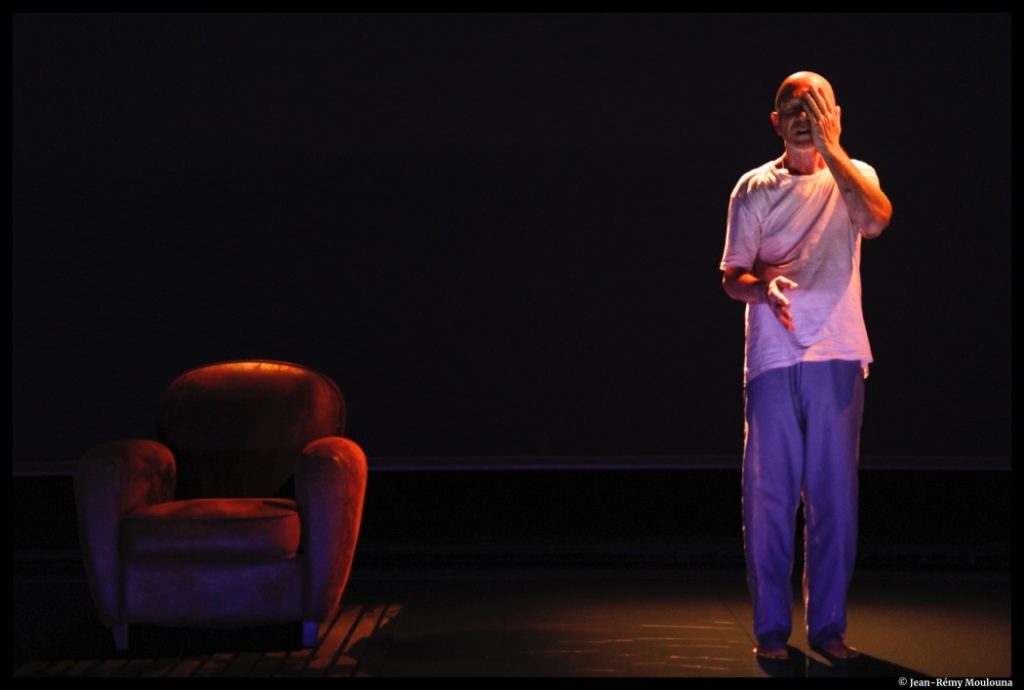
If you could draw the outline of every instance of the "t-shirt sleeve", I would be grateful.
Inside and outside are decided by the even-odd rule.
[[[865,177],[876,185],[880,187],[880,181],[876,171],[871,165],[858,160],[852,160],[854,164]]]
[[[739,184],[730,197],[727,221],[726,243],[720,265],[721,270],[732,267],[749,269],[753,267],[758,254],[760,234],[760,224],[747,191]]]

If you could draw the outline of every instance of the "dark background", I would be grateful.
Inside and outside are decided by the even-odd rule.
[[[743,306],[723,295],[719,270],[728,195],[740,175],[782,152],[768,119],[777,84],[799,68],[829,77],[843,110],[843,145],[852,156],[874,164],[896,209],[890,229],[863,247],[864,304],[876,362],[869,380],[862,451],[866,456],[1010,456],[1010,15],[371,15],[20,15],[13,15],[12,115],[13,459],[15,473],[74,461],[95,442],[152,434],[158,397],[173,377],[191,367],[217,360],[257,357],[303,362],[336,379],[350,403],[349,434],[373,457],[495,455],[739,455],[742,443]]]

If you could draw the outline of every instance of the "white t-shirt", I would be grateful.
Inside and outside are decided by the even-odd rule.
[[[800,362],[838,359],[860,361],[866,371],[872,357],[861,307],[860,258],[861,236],[850,219],[840,191],[828,167],[808,175],[793,175],[781,165],[781,159],[764,164],[742,176],[730,196],[725,249],[719,268],[736,267],[747,269],[766,282],[781,274],[797,283],[799,288],[785,291],[796,330],[791,332],[780,323],[766,301],[747,304],[744,382],[770,369],[791,366]],[[868,179],[878,184],[874,168],[860,161],[852,161]]]

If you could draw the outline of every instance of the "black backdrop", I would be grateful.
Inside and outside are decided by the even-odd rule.
[[[259,357],[305,362],[338,380],[350,404],[349,433],[373,456],[739,454],[742,440],[742,306],[723,295],[719,270],[728,194],[739,175],[781,152],[767,118],[778,82],[798,68],[821,72],[833,82],[843,112],[843,144],[851,155],[875,165],[896,211],[884,236],[863,246],[864,306],[876,360],[869,383],[862,453],[875,455],[1009,456],[1010,431],[1010,19],[1008,15],[451,15],[13,15],[12,190],[13,459],[15,471],[47,463],[72,463],[94,442],[151,434],[157,399],[170,379],[187,368],[214,360]]]

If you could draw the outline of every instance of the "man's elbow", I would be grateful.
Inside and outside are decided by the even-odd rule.
[[[721,284],[724,291],[730,298],[734,297],[732,289],[735,281],[728,273],[723,273],[722,278]]]
[[[727,296],[735,300],[743,300],[737,275],[736,275],[728,271],[722,275],[722,287]]]
[[[873,214],[870,222],[860,229],[861,235],[867,239],[872,239],[877,237],[889,226],[892,216],[892,206],[888,202],[884,207]]]

